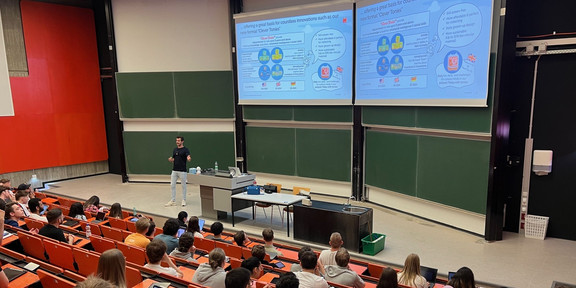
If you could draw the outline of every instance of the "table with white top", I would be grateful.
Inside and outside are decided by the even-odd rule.
[[[255,210],[254,203],[257,202],[283,206],[288,207],[300,202],[307,197],[305,196],[289,194],[281,193],[263,193],[255,195],[251,195],[246,192],[231,195],[231,205],[234,206],[233,204],[235,200],[241,200],[248,201],[252,202],[252,209],[253,219],[255,219]],[[285,213],[287,214],[287,236],[290,237],[289,213]],[[232,209],[232,225],[234,226],[235,224],[234,209]]]

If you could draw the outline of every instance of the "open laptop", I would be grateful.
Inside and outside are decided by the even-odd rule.
[[[25,270],[9,268],[8,268],[3,269],[3,270],[7,277],[9,282],[10,282],[13,280],[26,273],[26,271]]]
[[[449,272],[448,275],[448,280],[451,280],[452,278],[456,273],[457,272]]]
[[[91,223],[96,224],[101,222],[105,220],[106,213],[104,212],[99,211],[97,215],[95,220],[91,221]]]
[[[203,231],[203,227],[205,223],[205,220],[203,219],[199,219],[199,227],[200,231]]]
[[[422,266],[420,266],[420,272],[423,277],[428,281],[430,285],[429,287],[431,288],[435,286],[435,284],[437,276],[438,269]]]

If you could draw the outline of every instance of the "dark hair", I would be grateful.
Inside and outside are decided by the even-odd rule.
[[[116,202],[117,203],[112,204],[112,205],[109,211],[108,217],[111,218],[122,218],[122,209],[121,204]]]
[[[48,223],[52,224],[56,222],[61,216],[62,215],[62,211],[58,208],[57,208],[49,210],[46,214],[46,216]]]
[[[183,142],[184,141],[184,137],[182,136],[177,136],[176,139],[178,139],[178,138]]]
[[[28,204],[29,210],[31,213],[35,213],[39,212],[40,205],[41,199],[37,198],[33,198],[29,200]]]
[[[304,269],[315,269],[315,268],[317,265],[317,257],[315,253],[311,251],[307,251],[303,253],[301,258],[300,259],[301,267]]]
[[[189,232],[184,232],[180,237],[178,243],[179,245],[177,249],[181,252],[188,252],[188,251],[194,244],[194,237],[193,233]]]
[[[234,236],[234,240],[238,246],[244,246],[244,241],[246,240],[246,236],[244,231],[243,230],[239,230]]]
[[[216,237],[216,235],[220,235],[223,231],[223,225],[222,223],[217,221],[218,222],[214,222],[211,226],[211,233],[213,233]]]
[[[11,217],[11,215],[10,214],[14,212],[15,206],[15,205],[19,205],[15,202],[10,203],[6,204],[5,215],[6,215],[5,218],[10,219]]]
[[[276,283],[276,288],[298,288],[299,286],[299,281],[295,274],[291,272],[286,273],[280,277]]]
[[[245,268],[240,267],[238,268],[233,269],[226,274],[225,281],[225,287],[228,288],[246,288],[250,283],[251,273]]]
[[[165,221],[163,228],[163,234],[173,236],[177,234],[179,228],[179,224],[177,219],[171,218]]]
[[[166,244],[161,240],[157,239],[153,239],[146,247],[146,254],[148,257],[150,261],[150,263],[154,264],[160,262],[166,252],[167,248]]]
[[[312,251],[312,249],[308,246],[303,246],[298,252],[298,260],[301,260],[302,258],[303,253],[310,251]]]
[[[85,215],[83,206],[82,205],[80,202],[74,202],[70,207],[69,213],[68,216],[74,218],[78,215]]]
[[[260,261],[258,258],[255,257],[251,257],[245,260],[241,263],[241,267],[245,268],[249,270],[251,274],[253,273],[254,269],[260,267],[261,262]]]
[[[447,284],[455,288],[474,288],[475,284],[474,275],[471,269],[467,267],[462,267],[454,274],[452,278]]]
[[[252,248],[251,252],[252,256],[257,258],[262,262],[265,258],[266,253],[265,248],[263,245],[256,245]]]
[[[377,285],[376,288],[398,288],[397,272],[393,269],[389,267],[385,268],[384,268],[382,273],[379,277],[379,280]],[[376,275],[372,275],[370,276],[377,277],[377,275]]]
[[[2,199],[0,197],[0,209],[2,210],[6,210],[6,202]]]
[[[187,232],[192,232],[192,233],[196,232],[201,233],[199,225],[199,218],[196,216],[191,216],[188,221],[187,226]]]
[[[184,223],[185,222],[185,218],[189,217],[188,216],[188,213],[185,211],[180,211],[178,214],[177,218],[179,221]]]
[[[84,209],[88,208],[91,205],[95,205],[93,206],[99,207],[99,202],[100,200],[98,196],[94,195],[87,200],[86,201],[83,206]]]
[[[151,219],[150,221],[150,225],[147,232],[145,234],[146,236],[150,236],[153,235],[154,231],[155,231],[156,225]]]
[[[262,231],[262,233],[263,239],[268,242],[273,240],[274,238],[274,233],[272,229],[271,228],[267,228]]]
[[[18,190],[15,194],[15,198],[17,202],[20,198],[25,197],[29,195],[29,191],[28,193],[26,190]]]

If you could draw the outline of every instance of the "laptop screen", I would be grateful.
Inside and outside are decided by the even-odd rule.
[[[420,270],[421,274],[427,281],[431,283],[435,283],[436,281],[437,273],[438,269],[422,266],[420,266]]]
[[[177,238],[180,238],[181,235],[186,232],[186,228],[179,228],[178,232],[177,233]]]
[[[205,220],[203,219],[199,219],[199,227],[200,231],[203,231],[203,227],[205,223]]]
[[[104,220],[106,213],[104,212],[98,212],[97,217],[96,215],[96,220]]]
[[[451,280],[453,276],[454,276],[456,272],[449,272],[448,275],[448,280]]]

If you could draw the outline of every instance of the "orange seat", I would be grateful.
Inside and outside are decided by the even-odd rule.
[[[375,264],[371,263],[368,263],[368,271],[371,277],[380,278],[381,275],[385,267],[382,265]]]
[[[117,242],[116,244],[118,249],[123,253],[126,258],[126,260],[135,264],[142,265],[142,266],[146,264],[146,254],[145,249],[125,244],[126,243]]]
[[[252,253],[250,248],[246,247],[242,247],[241,250],[242,248],[242,258],[247,259],[251,257],[252,257]]]
[[[91,242],[93,249],[99,253],[102,253],[110,249],[112,249],[116,248],[116,244],[113,240],[100,237],[100,236],[93,235],[89,237]]]
[[[46,261],[45,252],[44,246],[41,238],[40,237],[21,232],[19,232],[18,237],[20,242],[23,247],[25,254],[26,254],[35,258],[42,261]]]
[[[143,278],[139,270],[132,267],[127,266],[126,269],[126,281],[127,287],[133,287],[142,282]]]
[[[68,207],[69,208],[73,203],[77,202],[77,201],[66,198],[61,197],[57,197],[58,201],[59,204],[64,207]],[[67,215],[66,213],[65,215]]]
[[[229,245],[227,250],[225,250],[225,254],[230,257],[233,257],[238,259],[242,259],[243,254],[242,252],[242,248],[241,246],[233,245]]]
[[[87,276],[91,274],[96,274],[100,255],[96,254],[91,251],[80,248],[73,248],[72,251],[74,259],[77,264],[78,268],[78,273],[84,276]]]
[[[126,221],[122,220],[124,219],[112,218],[108,218],[108,219],[110,226],[121,230],[127,230],[127,226]]]
[[[103,225],[101,225],[100,228],[104,237],[107,238],[121,242],[123,242],[124,239],[121,230],[116,228],[110,227]]]
[[[234,269],[240,267],[241,267],[242,260],[235,258],[229,258],[230,260],[230,264],[233,270]]]
[[[76,284],[67,280],[66,280],[48,272],[41,270],[37,270],[37,274],[40,279],[43,288],[73,288],[77,285]]]
[[[135,222],[130,221],[126,221],[126,225],[128,230],[129,231],[133,233],[134,233],[138,232],[136,230]]]
[[[43,227],[44,227],[45,223],[41,221],[37,220],[27,217],[24,218],[24,219],[26,223],[28,230],[35,228],[40,229]]]
[[[44,240],[43,242],[46,253],[48,255],[48,259],[50,263],[59,267],[72,271],[77,271],[75,264],[71,246],[62,244],[56,241]]]
[[[212,251],[215,247],[215,243],[216,241],[210,239],[202,238],[195,238],[195,247],[208,252]]]

